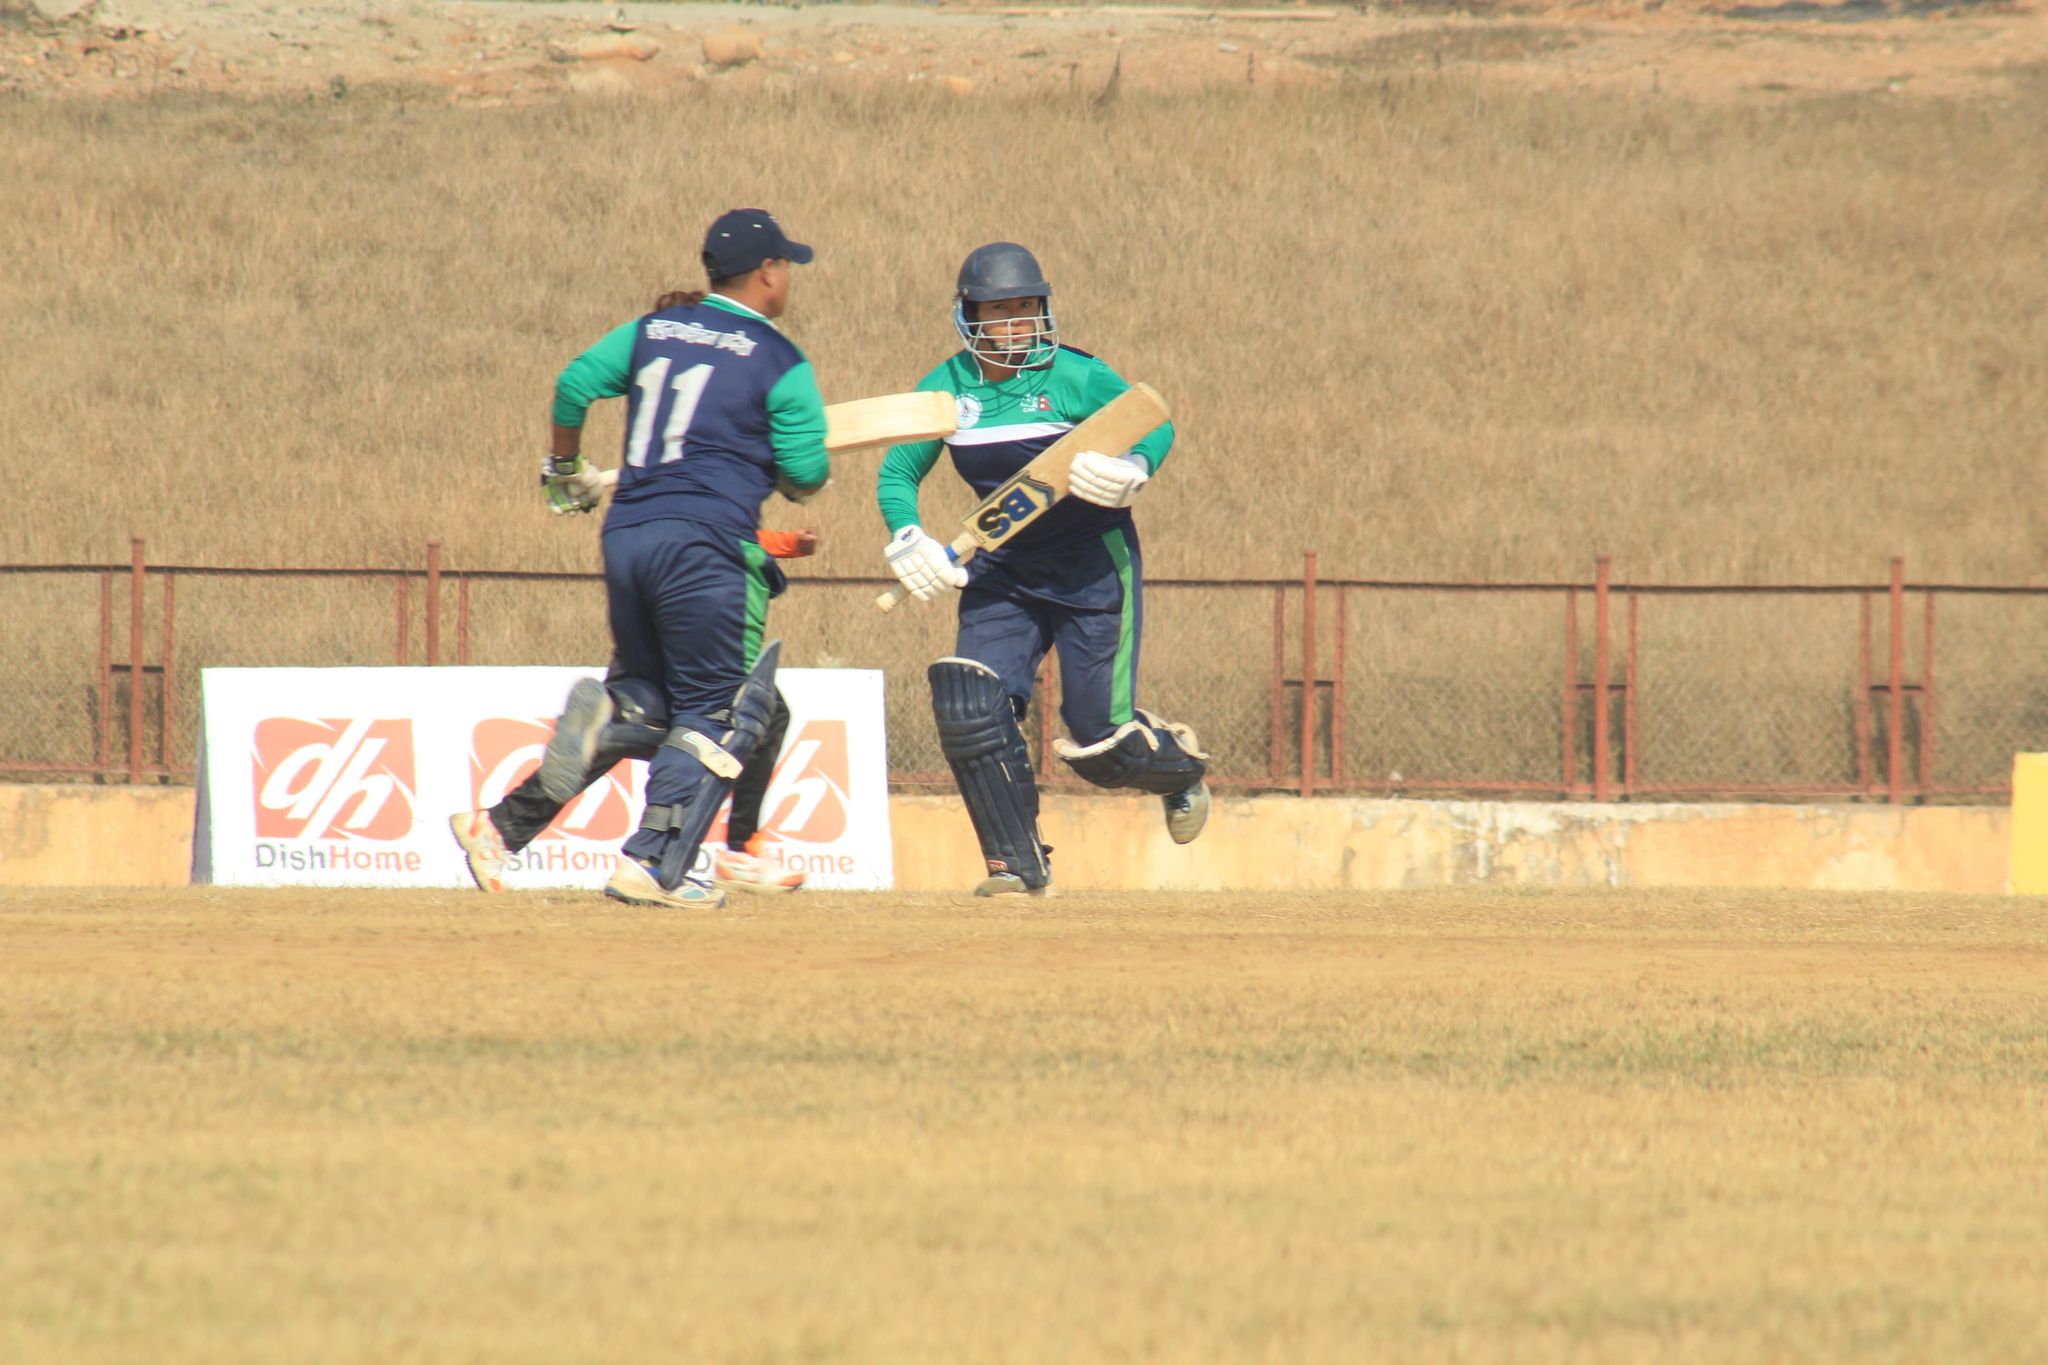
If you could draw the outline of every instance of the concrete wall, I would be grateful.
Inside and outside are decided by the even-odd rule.
[[[0,784],[0,888],[45,885],[146,887],[184,884],[189,881],[196,791],[189,787],[20,786]]]
[[[1137,797],[1054,796],[1045,801],[1044,824],[1060,885],[1076,889],[1356,890],[1484,884],[1528,886],[1732,886],[1999,893],[2006,887],[2011,821],[2006,808],[1516,803],[1273,797],[1219,799],[1203,839],[1183,849],[1166,839],[1157,800]],[[194,794],[191,788],[0,785],[0,885],[171,886],[189,877]],[[971,827],[957,800],[938,796],[892,797],[897,882],[905,890],[965,889],[982,875]]]
[[[1165,838],[1155,800],[1063,796],[1049,801],[1042,821],[1060,885],[1101,888],[1353,890],[1486,884],[1508,886],[1724,886],[2000,892],[2006,888],[2009,813],[2003,808],[1780,807],[1737,804],[1657,806],[1269,797],[1218,800],[1203,838],[1181,849]],[[978,862],[967,820],[955,801],[936,797],[897,798],[893,810],[899,885],[909,888],[964,886],[977,878]]]

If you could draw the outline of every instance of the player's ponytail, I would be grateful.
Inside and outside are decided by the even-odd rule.
[[[656,301],[651,312],[660,312],[679,307],[691,307],[700,304],[706,296],[703,290],[676,290],[662,294]]]

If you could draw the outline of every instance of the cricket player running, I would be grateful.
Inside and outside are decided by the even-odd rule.
[[[926,376],[917,388],[956,394],[959,426],[952,437],[891,447],[878,475],[878,502],[893,537],[884,550],[889,567],[910,594],[922,601],[959,590],[956,653],[928,670],[940,742],[973,822],[988,872],[977,895],[1039,893],[1050,885],[1049,851],[1038,834],[1038,792],[1020,726],[1039,666],[1050,647],[1059,651],[1065,736],[1054,749],[1076,773],[1099,788],[1131,788],[1161,796],[1170,836],[1183,845],[1199,835],[1210,808],[1205,759],[1192,731],[1134,705],[1142,615],[1142,559],[1130,505],[1164,461],[1175,436],[1171,424],[1159,426],[1129,451],[1085,451],[1071,465],[1069,495],[1014,539],[961,565],[919,525],[918,490],[944,447],[977,496],[986,496],[1053,442],[1130,387],[1107,363],[1059,342],[1048,283],[1031,252],[1006,241],[980,246],[962,264],[955,290],[954,325],[965,347]]]
[[[613,712],[585,769],[575,776],[574,790],[562,793],[561,779],[572,775],[562,765],[538,767],[491,808],[457,814],[450,821],[477,886],[490,893],[504,890],[503,874],[510,856],[525,850],[573,799],[625,759],[652,760],[668,734],[666,697],[659,686],[647,680],[622,676],[615,663],[601,691],[609,694]],[[789,708],[778,687],[768,729],[733,785],[725,848],[712,852],[710,878],[718,889],[780,894],[801,888],[805,874],[779,867],[763,853],[765,843],[760,833],[763,804],[790,721]],[[774,560],[805,557],[815,553],[818,537],[814,528],[782,532],[763,528],[756,538]],[[772,599],[785,591],[788,582],[776,564],[766,563],[758,569],[760,583],[748,586]],[[594,703],[598,692],[586,687],[582,696],[586,704]],[[552,792],[544,779],[557,778]]]
[[[773,675],[780,645],[763,643],[770,557],[758,539],[760,507],[772,491],[802,503],[827,483],[826,418],[812,366],[774,322],[788,307],[794,266],[814,259],[811,247],[789,240],[775,219],[760,209],[724,213],[709,227],[701,254],[711,291],[664,296],[654,312],[619,327],[567,366],[556,384],[551,454],[543,461],[543,483],[550,505],[563,512],[590,511],[603,494],[599,474],[579,454],[587,407],[598,398],[627,396],[624,455],[602,540],[614,658],[605,683],[583,678],[572,690],[535,778],[558,808],[623,755],[605,750],[622,736],[619,727],[664,730],[650,759],[642,823],[624,845],[605,893],[623,901],[688,908],[722,905],[724,893],[689,876],[697,851],[728,791],[768,742],[778,709]],[[474,872],[505,856],[504,833],[489,812],[467,812],[452,822]]]

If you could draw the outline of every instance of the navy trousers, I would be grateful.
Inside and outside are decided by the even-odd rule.
[[[725,728],[729,708],[758,646],[767,597],[766,584],[751,569],[745,546],[728,532],[688,520],[667,519],[606,531],[602,546],[617,673],[659,681],[668,698],[671,727],[686,726],[716,738]],[[663,745],[649,764],[646,801],[649,806],[679,804],[695,790],[705,771],[699,760],[670,745]],[[628,855],[645,858],[658,857],[667,836],[638,829],[623,847]]]
[[[1000,580],[973,583],[961,592],[955,654],[984,664],[996,672],[1021,718],[1032,693],[1037,671],[1049,649],[1058,649],[1062,720],[1073,741],[1084,746],[1099,742],[1133,718],[1142,616],[1142,579],[1134,567],[1125,576],[1119,604],[1109,609],[1079,608],[1004,589]]]

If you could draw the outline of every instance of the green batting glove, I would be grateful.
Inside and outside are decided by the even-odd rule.
[[[550,455],[543,458],[541,474],[544,496],[551,511],[557,514],[572,514],[589,512],[598,506],[602,496],[603,486],[597,471],[591,468],[582,456],[560,457]]]

